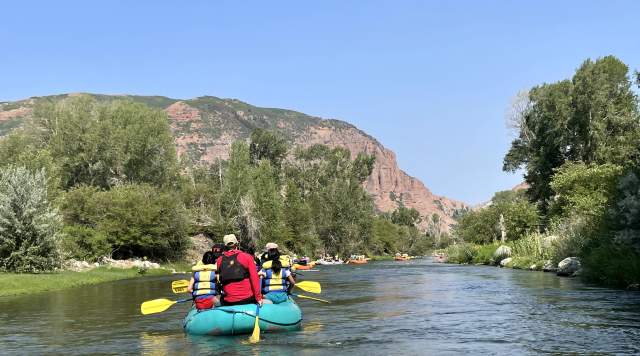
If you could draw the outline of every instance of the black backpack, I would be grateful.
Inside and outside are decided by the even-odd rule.
[[[219,279],[221,284],[225,285],[229,283],[236,282],[249,278],[249,271],[237,260],[238,254],[233,254],[235,255],[229,256],[222,255],[221,262],[218,272]]]

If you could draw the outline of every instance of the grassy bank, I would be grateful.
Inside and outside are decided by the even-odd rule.
[[[578,257],[582,264],[582,277],[589,281],[610,287],[638,289],[640,285],[640,261],[636,252],[631,249],[614,248],[609,246],[586,249],[577,247],[575,238],[550,237],[539,234],[531,234],[519,240],[508,242],[504,244],[512,251],[509,255],[498,253],[499,244],[478,245],[469,243],[462,243],[450,246],[440,252],[446,253],[449,263],[497,265],[502,261],[503,267],[518,269],[534,270],[541,271],[546,265],[552,268],[556,268],[561,260],[567,257]],[[502,260],[509,257],[508,261]]]
[[[0,290],[0,297],[5,296],[37,293],[39,292],[60,290],[85,285],[89,285],[118,280],[151,275],[162,275],[171,273],[171,269],[161,269],[147,270],[144,274],[140,274],[138,268],[124,269],[100,267],[86,272],[79,272],[67,271],[51,273],[35,274],[0,273],[0,284],[2,287]],[[34,290],[34,286],[38,286],[38,288]]]
[[[542,270],[544,265],[551,262],[557,263],[560,259],[553,253],[555,249],[550,247],[545,247],[542,236],[533,234],[516,241],[509,242],[504,244],[510,249],[511,253],[507,255],[497,252],[500,244],[490,244],[482,245],[467,243],[452,245],[441,251],[447,255],[449,263],[469,264],[498,265],[505,258],[510,257],[509,263],[504,264],[504,267],[519,269]]]

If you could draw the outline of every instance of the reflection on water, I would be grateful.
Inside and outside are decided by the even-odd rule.
[[[617,291],[587,285],[576,279],[559,278],[549,274],[484,267],[434,264],[429,260],[414,260],[406,262],[377,262],[362,266],[317,266],[318,272],[305,275],[307,279],[322,282],[323,297],[333,302],[328,304],[299,299],[304,314],[303,329],[299,332],[280,334],[265,334],[258,345],[246,344],[247,336],[225,337],[187,336],[182,331],[181,320],[188,308],[187,304],[177,305],[159,315],[139,316],[139,304],[143,301],[161,297],[176,298],[170,291],[170,280],[184,277],[149,277],[24,297],[0,297],[0,337],[3,354],[108,354],[181,355],[204,354],[246,355],[418,354],[453,353],[484,354],[587,353],[640,354],[640,293]]]

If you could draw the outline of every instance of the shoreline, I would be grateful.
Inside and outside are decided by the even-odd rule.
[[[16,296],[63,290],[88,285],[92,285],[126,279],[136,278],[148,276],[170,275],[180,272],[174,272],[175,265],[169,264],[160,268],[147,270],[142,274],[138,268],[132,268],[124,269],[109,267],[100,267],[85,271],[71,271],[67,270],[56,272],[35,274],[23,273],[0,273],[0,283],[3,287],[0,291],[0,297]]]

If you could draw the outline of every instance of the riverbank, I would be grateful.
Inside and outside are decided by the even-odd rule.
[[[36,274],[0,273],[0,297],[5,296],[30,294],[51,291],[61,290],[86,285],[90,285],[119,280],[152,275],[169,275],[173,273],[176,267],[183,267],[180,265],[168,265],[158,269],[150,269],[143,272],[137,268],[124,269],[116,268],[101,267],[82,272],[70,271]]]
[[[569,255],[559,255],[553,252],[553,244],[543,238],[530,236],[520,240],[507,243],[503,245],[497,243],[484,245],[465,243],[456,244],[434,252],[437,262],[460,264],[470,264],[495,266],[505,268],[535,271],[551,272],[561,276],[576,277],[581,276],[589,281],[608,287],[636,290],[640,290],[640,279],[633,277],[640,275],[634,269],[638,269],[640,264],[636,261],[627,261],[613,258],[603,261],[599,268],[595,268],[591,265],[583,264],[580,258]],[[616,270],[618,278],[610,278],[612,269]],[[610,273],[603,273],[602,269],[607,269]]]

